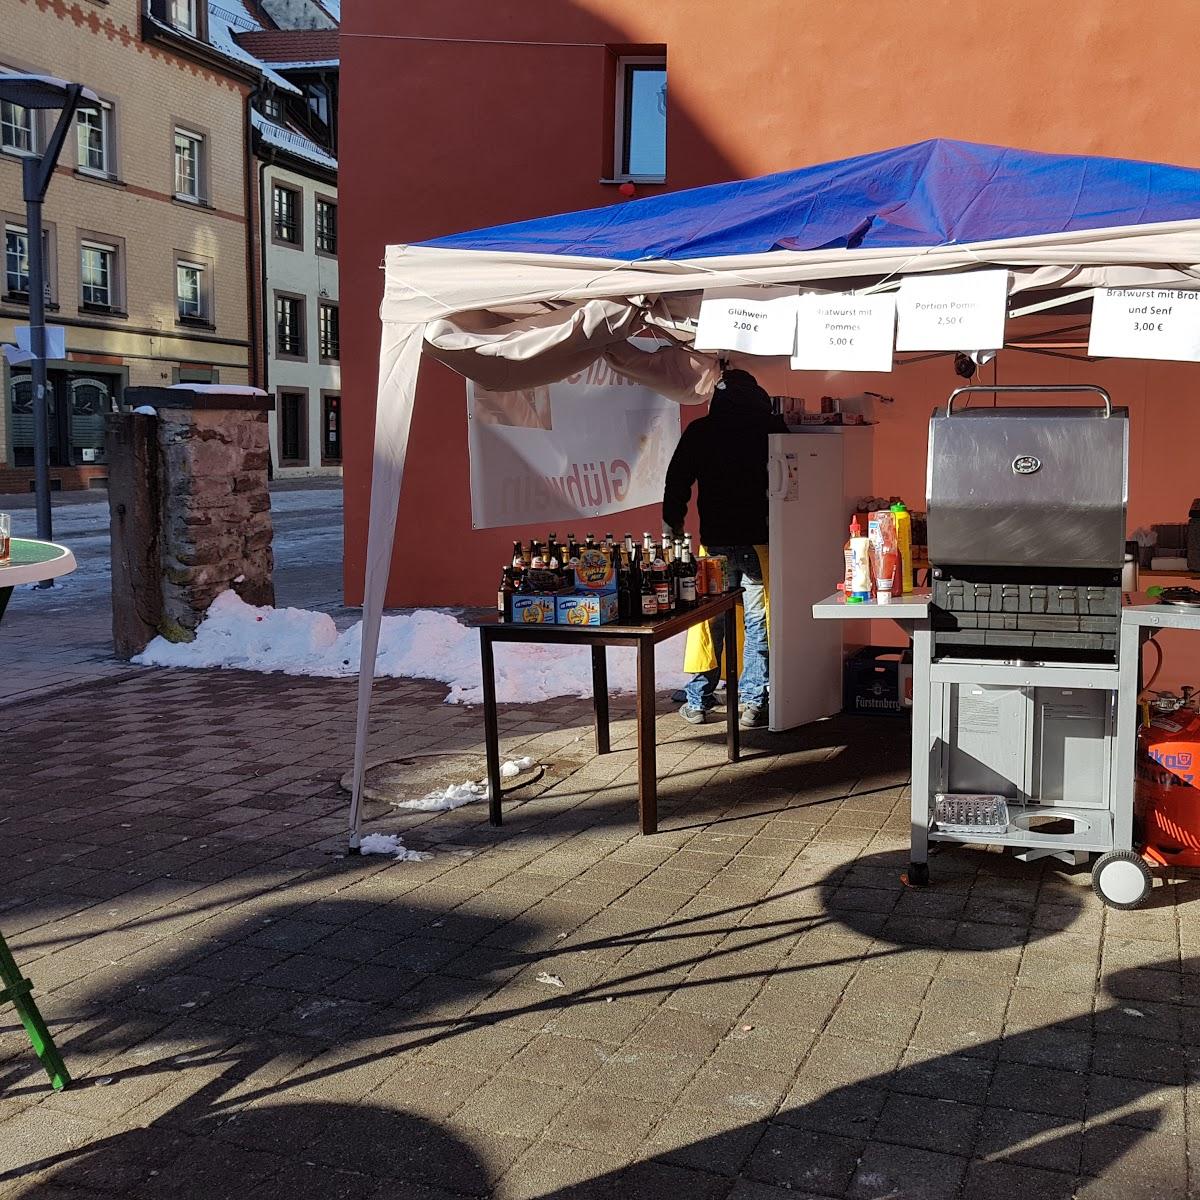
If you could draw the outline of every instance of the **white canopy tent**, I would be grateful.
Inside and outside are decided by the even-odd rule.
[[[790,285],[822,291],[891,289],[906,275],[1002,267],[1010,270],[1010,295],[1050,293],[1035,308],[1073,302],[1100,286],[1200,287],[1200,171],[1095,159],[1070,159],[1003,151],[1027,159],[1173,172],[1190,180],[1194,199],[1175,203],[1181,185],[1174,175],[1169,213],[1191,207],[1188,219],[1134,221],[1106,227],[1062,229],[1073,222],[1060,218],[1058,232],[922,245],[868,245],[869,236],[811,249],[782,248],[685,256],[585,256],[519,248],[526,243],[544,245],[562,218],[483,231],[469,245],[396,245],[387,248],[365,583],[350,835],[352,851],[359,846],[372,683],[421,357],[427,354],[489,389],[520,389],[560,380],[604,356],[621,372],[682,403],[704,403],[720,375],[716,358],[689,348],[703,289]],[[612,242],[613,212],[629,214],[640,206],[656,206],[651,226],[682,208],[693,227],[703,193],[714,193],[713,208],[743,199],[762,218],[761,198],[741,194],[763,180],[664,196],[569,216],[574,221],[565,245],[576,246],[589,220],[599,243]],[[969,211],[995,185],[995,174],[965,194]],[[826,198],[819,188],[816,198],[845,220],[845,197]],[[662,345],[657,354],[630,345],[630,339],[651,336]],[[1140,218],[1165,210],[1146,201],[1131,210]],[[625,220],[645,242],[646,221]],[[1086,188],[1077,188],[1070,212],[1078,214]],[[794,182],[807,171],[766,178]],[[806,221],[811,228],[814,199],[809,195]],[[488,248],[509,240],[517,249]],[[772,235],[767,245],[792,240]],[[1019,197],[1004,196],[1006,205],[1019,204]]]

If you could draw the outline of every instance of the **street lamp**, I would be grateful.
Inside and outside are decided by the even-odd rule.
[[[23,159],[23,194],[26,207],[30,270],[29,314],[34,426],[34,457],[37,533],[39,540],[52,540],[50,493],[45,318],[45,291],[42,249],[42,204],[55,166],[78,109],[98,109],[100,99],[91,89],[52,76],[25,74],[0,74],[0,100],[31,110],[61,110],[56,126],[41,155],[29,154]]]

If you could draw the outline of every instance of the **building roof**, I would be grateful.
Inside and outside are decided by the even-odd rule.
[[[264,143],[324,169],[336,172],[338,167],[337,160],[315,142],[295,131],[274,123],[257,111],[252,111],[250,115],[252,126]]]
[[[258,30],[238,31],[235,36],[240,47],[261,62],[268,64],[286,64],[291,68],[298,68],[308,64],[324,66],[339,59],[339,33],[338,29],[314,30]]]
[[[262,30],[257,24],[235,0],[229,0],[228,6],[208,0],[208,40],[210,45],[224,56],[241,64],[255,69],[282,90],[299,94],[299,89],[273,70],[255,55],[242,48],[238,43],[239,37]]]

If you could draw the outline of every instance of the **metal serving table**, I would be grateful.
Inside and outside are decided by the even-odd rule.
[[[1139,698],[1142,687],[1142,649],[1147,640],[1166,628],[1200,632],[1200,609],[1151,602],[1145,595],[1127,597],[1121,612],[1117,663],[1023,663],[933,658],[929,594],[917,593],[893,599],[890,604],[846,604],[840,592],[812,606],[815,619],[850,620],[891,619],[912,637],[913,673],[910,883],[928,883],[928,853],[930,841],[1010,846],[1029,858],[1052,854],[1082,862],[1087,855],[1101,855],[1092,870],[1099,895],[1111,902],[1110,889],[1100,882],[1110,861],[1128,859],[1134,846],[1133,822]],[[934,796],[946,774],[948,751],[943,727],[950,686],[973,685],[1019,689],[1049,688],[1109,693],[1111,734],[1107,741],[1107,788],[1094,807],[1080,808],[1067,803],[1012,803],[1008,830],[969,833],[940,830],[933,822]],[[1041,820],[1074,823],[1073,832],[1038,832]],[[1121,894],[1120,905],[1129,908],[1145,897]]]
[[[692,608],[642,623],[592,625],[525,624],[503,620],[492,614],[473,623],[480,631],[490,823],[498,827],[502,822],[498,717],[493,648],[498,641],[587,646],[591,648],[596,747],[598,755],[610,752],[610,745],[606,648],[611,645],[637,647],[637,748],[640,824],[643,835],[657,832],[657,784],[655,719],[654,646],[704,621],[721,619],[724,623],[727,716],[726,729],[728,761],[737,762],[740,755],[738,695],[736,607],[742,595],[741,589],[703,598]]]

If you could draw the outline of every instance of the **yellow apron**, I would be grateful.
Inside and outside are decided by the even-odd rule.
[[[687,632],[684,663],[684,671],[694,674],[709,671],[719,666],[714,650],[709,622],[705,621],[689,628]],[[769,553],[767,545],[759,545],[755,547],[760,562],[764,591],[764,605],[769,637],[770,617],[769,578]],[[737,627],[737,667],[739,676],[742,668],[742,650],[744,642],[743,611],[740,605],[734,610]],[[700,557],[707,555],[705,548],[700,546]]]

